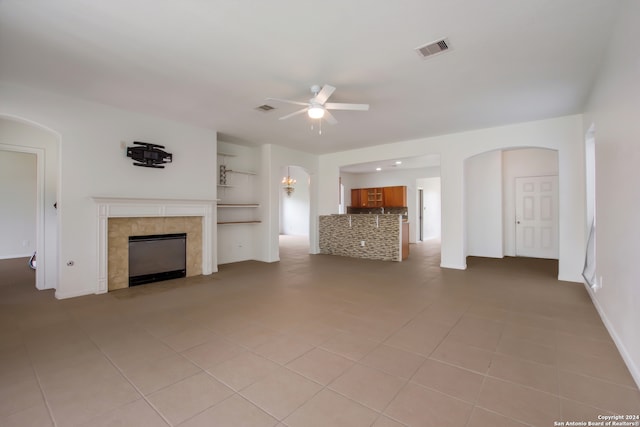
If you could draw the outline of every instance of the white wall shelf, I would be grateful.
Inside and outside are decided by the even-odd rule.
[[[235,170],[227,169],[226,172],[229,173],[233,173],[249,175],[257,175],[256,173],[251,171]]]
[[[218,225],[225,225],[244,224],[258,224],[262,222],[258,220],[253,220],[251,221],[229,221],[217,222]]]
[[[234,170],[229,168],[228,169],[226,165],[222,164],[219,167],[219,174],[218,185],[223,186],[227,186],[229,181],[228,180],[228,174],[240,174],[249,176],[253,176],[257,175],[255,172],[242,170]]]
[[[235,224],[239,226],[243,224],[261,224],[260,211],[260,205],[255,198],[253,180],[257,173],[251,170],[255,166],[246,156],[232,153],[223,148],[218,153],[218,179],[217,186],[222,196],[217,205],[218,216],[217,225],[228,225]],[[225,232],[220,238],[228,240],[221,245],[222,252],[229,249],[223,249],[225,244],[236,250],[235,243],[228,243],[239,237],[243,239],[247,237],[247,233],[251,233],[249,229],[243,230],[239,229]]]

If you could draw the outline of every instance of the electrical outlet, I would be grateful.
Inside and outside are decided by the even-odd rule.
[[[360,243],[361,248],[362,247],[365,247],[365,242],[363,239]]]

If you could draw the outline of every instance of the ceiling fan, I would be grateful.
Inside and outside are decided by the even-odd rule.
[[[309,117],[313,119],[320,119],[324,118],[328,123],[333,124],[337,123],[337,119],[327,110],[340,110],[365,111],[369,111],[369,104],[335,103],[326,102],[336,89],[335,87],[325,84],[321,89],[319,85],[310,86],[313,97],[307,102],[303,102],[274,98],[266,98],[269,100],[277,101],[291,104],[304,106],[305,108],[279,118],[279,120],[284,120],[289,118],[306,112]]]

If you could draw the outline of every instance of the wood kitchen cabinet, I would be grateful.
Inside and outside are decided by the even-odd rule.
[[[351,197],[350,206],[355,207],[360,207],[361,205],[360,190],[358,189],[352,189],[351,192]]]
[[[365,188],[363,189],[351,189],[351,207],[383,207],[383,193],[382,188]]]
[[[393,186],[391,187],[381,187],[375,188],[353,189],[351,191],[351,207],[368,207],[372,208],[383,207],[407,207],[407,197],[406,186]]]
[[[383,188],[366,188],[367,194],[367,207],[384,207],[383,200]]]
[[[383,195],[384,207],[407,207],[407,195],[406,186],[392,186],[390,187],[382,187]]]
[[[367,207],[367,203],[368,195],[367,189],[351,189],[351,205],[349,206],[356,207]]]

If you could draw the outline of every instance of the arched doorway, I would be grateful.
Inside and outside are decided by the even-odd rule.
[[[288,256],[293,252],[309,254],[310,204],[310,176],[304,168],[294,165],[283,167],[281,171],[283,178],[280,196],[279,238],[280,258]]]
[[[557,243],[558,239],[558,219],[559,203],[556,184],[554,199],[547,199],[548,194],[538,196],[531,206],[533,214],[548,213],[553,223],[549,228],[531,227],[532,240],[555,242],[555,250],[546,251],[537,256],[535,251],[523,251],[517,247],[521,245],[524,234],[520,228],[524,227],[522,207],[534,199],[519,200],[522,196],[518,186],[529,185],[534,190],[538,187],[529,184],[543,180],[557,182],[559,173],[558,154],[556,150],[541,148],[516,148],[485,152],[466,159],[465,164],[465,212],[466,234],[466,255],[499,258],[506,256],[525,256],[558,259]],[[546,211],[540,210],[546,206]]]
[[[35,250],[38,254],[35,285],[37,289],[57,289],[58,272],[57,259],[58,235],[57,195],[58,181],[58,157],[59,135],[52,131],[41,126],[20,118],[4,116],[0,118],[0,150],[7,152],[22,153],[35,157]]]

